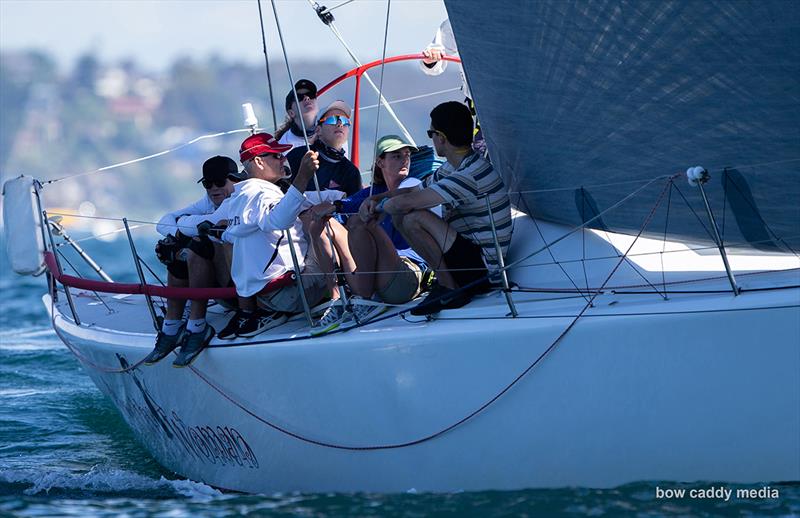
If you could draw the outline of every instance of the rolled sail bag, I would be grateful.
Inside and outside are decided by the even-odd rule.
[[[42,218],[37,201],[35,179],[22,175],[7,181],[3,186],[3,219],[6,235],[6,250],[12,269],[18,274],[38,276],[45,271]]]

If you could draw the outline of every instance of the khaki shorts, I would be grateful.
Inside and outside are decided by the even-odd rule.
[[[381,298],[386,304],[403,304],[415,298],[420,293],[420,285],[423,273],[420,267],[407,257],[400,257],[401,261],[400,271],[394,273],[393,277],[385,287],[376,291]]]
[[[313,253],[309,252],[307,256],[302,274],[302,282],[308,304],[312,307],[320,303],[329,293],[325,278],[320,269]],[[263,295],[257,295],[258,305],[264,306],[272,310],[289,313],[300,313],[304,310],[297,284],[285,286],[273,292]]]

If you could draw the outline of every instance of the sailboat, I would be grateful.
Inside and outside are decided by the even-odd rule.
[[[160,293],[141,284],[111,286],[124,296],[99,298],[99,282],[65,276],[56,260],[35,179],[22,179],[5,187],[6,208],[13,203],[15,236],[12,262],[32,274],[48,268],[51,289],[43,298],[57,333],[155,459],[177,474],[224,489],[262,493],[281,491],[446,491],[576,486],[604,488],[641,480],[708,481],[750,484],[800,480],[800,124],[800,60],[800,4],[773,0],[757,2],[697,1],[661,2],[446,0],[447,9],[493,164],[503,174],[515,207],[513,239],[504,267],[508,286],[430,318],[410,317],[406,304],[362,326],[313,338],[302,315],[254,339],[212,344],[189,369],[174,370],[167,361],[148,368],[138,363],[152,349],[155,333],[147,299]],[[208,322],[221,327],[229,316],[211,307]]]

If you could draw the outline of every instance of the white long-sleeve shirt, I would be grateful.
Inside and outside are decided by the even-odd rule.
[[[221,205],[213,213],[207,214],[197,214],[193,215],[185,214],[181,216],[176,224],[184,235],[191,237],[200,236],[196,226],[205,221],[208,221],[215,225],[223,221],[229,220],[229,216],[230,208],[229,201],[233,196],[225,199]],[[308,191],[301,195],[306,199],[301,202],[300,212],[322,202],[330,202],[343,199],[347,194],[337,190],[324,190],[319,193],[316,191]],[[291,188],[293,189],[299,193],[296,188]]]
[[[188,206],[166,214],[162,216],[156,226],[156,231],[165,237],[170,234],[175,235],[179,229],[183,234],[188,235],[184,228],[178,228],[178,220],[184,216],[194,215],[196,216],[212,214],[218,207],[214,205],[210,198],[207,195]],[[204,217],[197,222],[198,223],[208,218]]]
[[[277,185],[261,179],[253,178],[235,184],[233,194],[221,204],[217,211],[208,216],[187,216],[179,220],[178,224],[187,228],[188,235],[197,235],[196,227],[193,232],[188,228],[206,220],[214,222],[228,219],[228,227],[222,236],[223,240],[233,244],[233,255],[231,274],[239,296],[248,297],[256,294],[271,280],[293,269],[292,258],[286,231],[290,233],[297,257],[298,267],[302,270],[308,243],[302,231],[302,224],[297,217],[306,198],[295,188],[291,187],[285,196]]]
[[[426,48],[427,51],[435,48],[443,52],[447,55],[457,57],[459,54],[454,34],[449,19],[446,19],[437,30],[432,41]],[[422,60],[420,60],[420,67],[423,72],[428,75],[438,75],[444,72],[449,62],[441,60],[431,67],[426,66]],[[472,98],[471,96],[463,68],[459,63],[459,71],[462,82],[462,91],[466,97]]]
[[[299,268],[303,268],[308,242],[302,230],[302,224],[298,218],[299,213],[318,201],[316,192],[310,192],[308,198],[291,186],[285,195],[277,185],[261,179],[252,178],[236,184],[233,194],[223,202],[213,214],[185,216],[179,219],[178,223],[187,235],[197,236],[196,225],[206,220],[216,223],[222,220],[228,220],[228,227],[222,236],[223,240],[233,244],[233,257],[231,273],[238,295],[248,297],[258,293],[270,280],[294,269],[286,231],[290,233],[294,246]],[[325,191],[319,197],[323,202],[341,198],[343,193],[336,191]]]

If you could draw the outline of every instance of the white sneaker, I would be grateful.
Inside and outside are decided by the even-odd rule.
[[[343,308],[341,302],[337,300],[332,302],[328,308],[325,311],[322,316],[314,325],[311,329],[310,334],[313,336],[321,335],[331,331],[337,328],[345,322],[352,319],[352,314]]]
[[[387,306],[381,303],[355,296],[354,295],[350,300],[352,309],[353,317],[350,322],[346,322],[352,327],[364,324],[383,313],[387,310]]]

